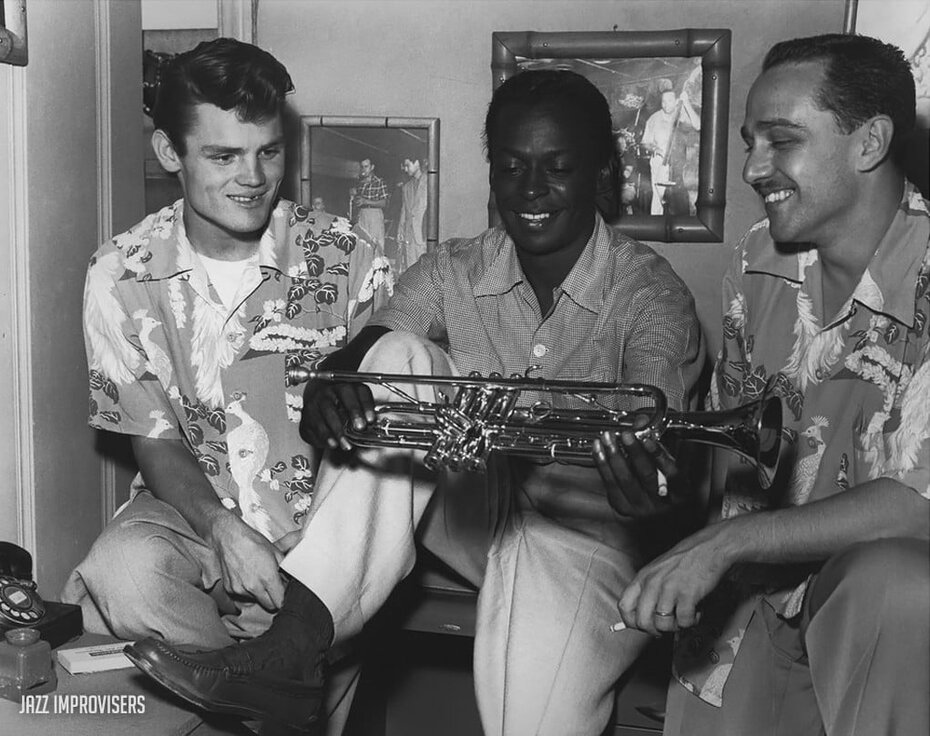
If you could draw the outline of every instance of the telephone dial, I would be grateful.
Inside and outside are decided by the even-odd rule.
[[[80,606],[44,601],[38,593],[36,584],[32,579],[32,557],[26,550],[7,542],[0,542],[0,632],[19,627],[37,628],[41,637],[55,647],[79,635],[82,631],[82,620]]]

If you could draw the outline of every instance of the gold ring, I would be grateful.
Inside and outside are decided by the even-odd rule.
[[[666,617],[670,617],[674,616],[674,612],[670,612],[660,611],[656,610],[654,613],[655,616]]]

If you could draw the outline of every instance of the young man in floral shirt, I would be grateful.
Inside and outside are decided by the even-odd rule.
[[[288,367],[313,364],[348,341],[392,288],[391,271],[379,250],[354,235],[347,220],[337,219],[325,229],[313,228],[309,210],[277,198],[286,159],[281,110],[292,85],[285,67],[262,49],[230,39],[217,39],[178,56],[164,72],[154,112],[153,148],[164,169],[178,176],[184,197],[101,246],[90,262],[85,293],[84,320],[90,375],[90,424],[96,428],[130,435],[139,470],[130,498],[68,580],[62,599],[82,605],[86,629],[135,640],[149,635],[174,644],[213,648],[262,633],[285,601],[286,582],[277,564],[298,539],[307,518],[318,459],[298,435],[303,389],[286,385]]]
[[[779,43],[769,53],[748,98],[742,134],[748,148],[743,178],[759,193],[768,216],[742,237],[724,281],[723,348],[717,361],[713,400],[720,409],[760,397],[769,386],[782,400],[785,418],[781,468],[771,488],[762,490],[747,466],[729,466],[720,521],[701,530],[643,568],[620,597],[624,622],[651,633],[680,632],[664,734],[695,736],[875,736],[906,736],[930,732],[930,506],[930,220],[927,203],[904,176],[900,160],[915,119],[915,87],[908,63],[899,49],[867,37],[828,35]]]

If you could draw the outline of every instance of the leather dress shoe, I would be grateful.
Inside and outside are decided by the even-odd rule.
[[[248,652],[235,646],[212,651],[184,651],[149,637],[124,648],[125,654],[139,669],[178,696],[204,710],[260,720],[270,720],[300,729],[308,729],[317,719],[323,696],[322,676],[310,682],[282,677],[270,668],[256,668]]]

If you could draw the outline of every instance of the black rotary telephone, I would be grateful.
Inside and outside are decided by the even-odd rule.
[[[55,647],[79,635],[82,631],[82,620],[80,606],[43,601],[38,593],[36,584],[32,579],[32,558],[28,552],[14,544],[0,541],[0,632],[19,627],[30,627],[38,630],[41,637]]]

